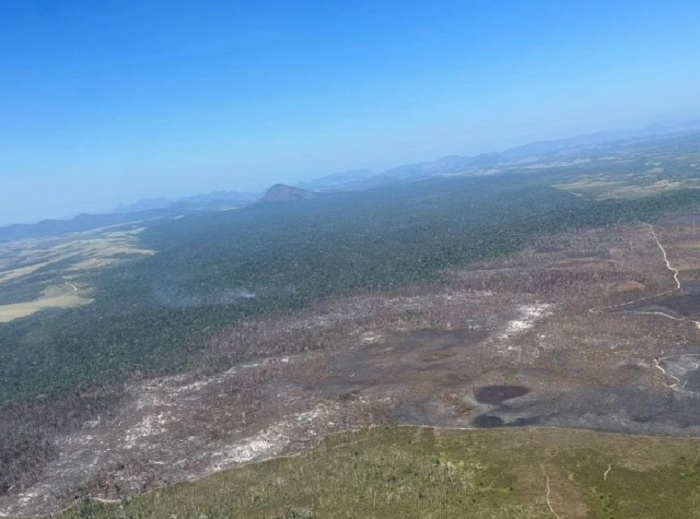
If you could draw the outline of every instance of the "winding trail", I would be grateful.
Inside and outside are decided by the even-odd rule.
[[[554,454],[541,463],[540,467],[542,472],[546,479],[546,502],[551,512],[555,517],[557,519],[562,519],[559,515],[554,509],[551,502],[550,498],[551,492],[550,479],[545,469],[545,464],[549,461],[555,458],[558,454],[558,451]]]
[[[680,273],[678,269],[672,266],[669,260],[665,249],[659,240],[652,225],[648,224],[652,235],[662,253],[667,269],[673,273],[673,277],[677,287],[665,293],[670,293],[678,291],[682,293],[683,291],[682,284],[679,278]],[[686,318],[677,318],[663,312],[637,312],[641,314],[654,315],[659,315],[678,321],[684,321],[693,323],[696,327],[696,328],[700,330],[700,321]]]
[[[662,252],[665,263],[666,263],[667,269],[673,272],[673,276],[676,283],[676,290],[682,290],[682,286],[678,276],[679,276],[679,272],[677,268],[672,267],[668,259],[666,250],[660,242],[658,238],[652,225],[651,224],[647,224],[656,243]]]
[[[549,476],[548,476],[545,471],[546,481],[546,498],[547,504],[549,508],[552,513],[557,519],[561,519],[561,518],[553,508],[550,499],[551,488],[550,487],[550,481]]]
[[[678,385],[677,384],[681,383],[681,380],[673,375],[670,374],[660,365],[659,360],[661,359],[655,358],[653,363],[654,367],[658,369],[662,372],[664,376],[671,378],[677,382],[672,385],[668,387],[674,388]],[[683,387],[685,384],[684,382]]]
[[[623,303],[599,307],[590,308],[588,312],[595,313],[601,313],[605,310],[615,308],[619,308],[633,304],[642,301],[647,300],[676,292],[683,292],[682,284],[679,278],[680,273],[678,269],[672,266],[668,258],[667,252],[659,240],[652,225],[647,223],[651,232],[651,234],[662,253],[666,268],[673,274],[673,278],[676,284],[675,288],[657,294],[639,298]],[[679,318],[660,311],[651,311],[649,312],[633,312],[638,315],[659,315],[676,321],[691,322],[700,330],[700,321],[684,318]]]
[[[603,313],[604,310],[616,308],[621,308],[638,302],[655,298],[665,295],[677,292],[683,292],[682,284],[679,278],[680,273],[678,269],[673,267],[669,260],[667,252],[658,238],[653,226],[647,223],[652,236],[662,254],[667,269],[673,274],[673,278],[676,284],[675,288],[656,294],[635,299],[624,303],[599,307],[590,308],[588,312],[595,313]],[[680,357],[684,354],[663,357],[654,359],[653,366],[662,372],[664,376],[671,378],[676,382],[668,387],[675,389],[683,381],[668,372],[660,365],[660,361],[676,357]],[[656,315],[668,318],[676,321],[693,323],[698,330],[700,330],[700,321],[686,318],[679,318],[660,311],[649,311],[647,312],[633,312],[637,315]],[[685,387],[686,380],[681,387]]]
[[[657,294],[646,296],[622,303],[618,304],[590,308],[588,312],[595,313],[602,313],[604,310],[628,306],[635,303],[673,293],[677,291],[682,291],[682,285],[679,279],[679,272],[677,268],[672,267],[668,258],[667,253],[657,236],[652,225],[647,223],[656,244],[661,251],[667,268],[669,270],[673,273],[673,277],[676,284],[675,288]],[[675,320],[682,320],[661,312],[647,312],[646,314],[662,315]],[[638,312],[638,314],[645,314],[642,312]]]

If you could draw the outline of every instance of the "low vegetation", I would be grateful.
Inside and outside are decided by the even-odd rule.
[[[582,517],[606,519],[675,518],[695,518],[700,494],[700,452],[697,440],[661,439],[619,436],[579,431],[530,429],[512,430],[466,431],[419,428],[376,428],[365,431],[329,437],[322,446],[297,457],[273,460],[223,472],[197,482],[172,486],[110,505],[84,499],[60,516],[64,519],[101,519],[130,517],[211,519],[229,517],[262,518],[475,518],[565,518]]]

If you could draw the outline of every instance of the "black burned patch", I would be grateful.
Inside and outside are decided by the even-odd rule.
[[[615,389],[611,388],[577,391],[558,392],[542,395],[537,399],[517,400],[510,404],[475,417],[471,423],[478,428],[515,427],[532,425],[565,428],[577,428],[628,434],[685,436],[700,436],[700,396],[689,392],[659,391],[651,387],[637,387],[635,388]],[[695,384],[694,378],[687,383]]]
[[[693,371],[687,378],[684,384],[684,389],[697,393],[700,393],[700,371]]]
[[[499,405],[508,400],[522,396],[529,393],[529,389],[523,386],[501,385],[480,387],[475,393],[476,400],[480,403],[494,405]]]
[[[471,399],[465,399],[466,388],[478,371],[481,357],[486,351],[479,346],[490,336],[487,329],[425,329],[405,332],[389,332],[379,335],[372,343],[363,343],[327,356],[324,363],[324,377],[304,387],[315,392],[322,391],[327,398],[335,398],[342,402],[352,401],[353,392],[361,391],[361,401],[392,401],[391,420],[397,423],[411,425],[432,425],[465,426],[473,411]]]
[[[504,422],[500,417],[491,415],[480,415],[475,417],[472,423],[475,427],[484,428],[491,428],[500,427],[504,426]]]
[[[687,292],[667,296],[663,296],[631,304],[625,307],[624,311],[633,313],[636,312],[662,312],[678,318],[688,318],[700,315],[700,292],[698,292],[697,287],[693,286]]]
[[[478,343],[488,337],[487,330],[447,330],[426,329],[409,332],[387,334],[379,341],[343,351],[328,359],[327,366],[332,374],[319,386],[326,390],[342,394],[359,389],[408,387],[416,391],[419,398],[427,394],[432,395],[451,390],[458,390],[464,387],[464,370],[474,362],[468,355]]]
[[[482,414],[475,417],[472,421],[472,425],[478,428],[521,427],[525,427],[538,425],[538,421],[536,417],[512,417],[508,416],[508,421],[506,421],[501,417],[491,414]]]
[[[700,281],[694,280],[690,281],[683,281],[683,293],[689,295],[696,295],[700,294]],[[691,270],[693,271],[684,270],[684,277],[690,275],[696,277],[700,276],[700,270]]]

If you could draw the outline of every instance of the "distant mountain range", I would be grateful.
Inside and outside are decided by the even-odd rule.
[[[47,220],[34,224],[16,224],[0,228],[0,243],[25,239],[50,237],[73,232],[82,232],[109,226],[124,225],[139,221],[178,216],[192,213],[237,208],[259,201],[274,201],[299,200],[313,197],[313,192],[359,190],[393,185],[425,178],[456,175],[467,176],[477,176],[494,174],[547,162],[564,163],[568,159],[581,156],[583,151],[595,157],[618,152],[623,146],[635,143],[700,132],[700,120],[693,120],[674,125],[654,124],[630,131],[616,132],[600,132],[558,140],[534,142],[503,151],[470,156],[450,155],[437,160],[399,166],[380,173],[364,169],[336,173],[292,186],[279,184],[271,188],[265,195],[254,193],[230,191],[218,191],[173,200],[165,198],[144,199],[131,204],[120,204],[113,214],[82,214],[70,220]]]
[[[360,170],[352,170],[336,173],[310,181],[297,183],[298,187],[311,190],[320,191],[328,189],[333,189],[338,186],[351,185],[356,182],[368,179],[377,176],[377,172],[366,169]]]
[[[32,224],[14,224],[0,228],[0,243],[30,239],[45,238],[77,232],[84,232],[107,227],[126,225],[141,221],[177,215],[169,209],[153,209],[151,210],[128,213],[94,214],[81,214],[70,220],[45,220]]]
[[[534,142],[519,146],[500,152],[494,152],[471,156],[450,155],[436,160],[399,166],[380,173],[373,172],[369,170],[352,170],[326,176],[307,182],[297,184],[299,187],[321,191],[366,189],[394,183],[438,176],[463,175],[475,176],[498,173],[501,168],[537,162],[543,159],[566,159],[566,157],[580,154],[582,150],[589,149],[593,150],[628,141],[638,141],[647,139],[700,131],[700,120],[692,120],[672,125],[653,124],[632,130],[613,132],[597,132],[564,139]]]
[[[167,198],[162,198],[145,199],[129,204],[121,204],[117,207],[115,212],[120,213],[126,213],[158,209],[205,210],[211,210],[222,209],[233,206],[247,205],[259,199],[261,195],[256,193],[229,191],[216,191],[206,194],[201,194],[172,200]]]

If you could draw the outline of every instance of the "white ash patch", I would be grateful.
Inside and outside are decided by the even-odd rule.
[[[538,321],[551,314],[551,309],[553,305],[549,304],[541,303],[540,304],[522,305],[519,308],[519,317],[508,322],[505,329],[500,335],[500,339],[508,339],[520,334],[532,328]]]
[[[221,470],[233,465],[251,462],[257,459],[279,455],[285,447],[289,444],[289,437],[283,433],[283,427],[276,425],[260,432],[254,436],[246,439],[231,447],[229,451],[225,452],[219,451],[211,453],[210,457],[216,460],[204,471],[207,473],[212,473],[216,471]]]
[[[674,380],[673,388],[690,396],[696,392],[686,388],[687,383],[691,375],[700,368],[700,359],[695,354],[681,354],[681,355],[665,358],[654,364],[667,376]]]
[[[161,412],[156,415],[147,415],[138,423],[127,430],[125,434],[125,448],[133,448],[142,440],[149,437],[161,434],[167,431],[165,427],[170,420],[170,418],[165,412]]]
[[[364,344],[370,344],[378,342],[381,338],[381,335],[372,332],[368,332],[361,335],[361,342]]]
[[[199,391],[210,384],[216,380],[212,379],[206,379],[204,380],[196,381],[190,384],[172,389],[171,394],[174,393],[176,394],[185,392],[195,392]]]
[[[322,404],[309,411],[296,414],[274,424],[250,437],[233,444],[225,450],[210,453],[211,464],[205,469],[205,475],[237,465],[263,460],[278,456],[285,452],[292,442],[292,438],[301,438],[310,439],[323,434],[322,428],[335,425],[327,419],[336,411],[336,407],[331,407]]]
[[[0,513],[9,516],[40,515],[54,512],[64,505],[67,493],[94,477],[104,468],[135,457],[148,459],[151,468],[157,466],[164,467],[158,474],[170,483],[198,477],[203,469],[220,460],[212,458],[211,451],[219,452],[224,463],[233,464],[275,456],[279,452],[300,448],[317,438],[318,431],[328,431],[331,423],[325,409],[290,416],[287,421],[271,426],[251,438],[241,437],[238,430],[226,430],[232,435],[230,439],[217,442],[207,437],[209,423],[202,410],[211,404],[219,384],[230,383],[240,376],[245,376],[252,369],[293,363],[295,355],[240,365],[225,372],[206,377],[197,373],[156,378],[132,384],[127,390],[129,396],[121,406],[117,415],[108,419],[101,417],[86,422],[81,430],[56,437],[53,441],[60,455],[46,466],[42,479],[22,493],[0,496]],[[271,407],[271,413],[295,402],[293,393],[278,394],[278,404]],[[177,458],[192,462],[190,467],[184,468],[177,465]],[[189,425],[188,436],[178,436],[182,424]],[[192,426],[199,420],[204,420],[198,427]],[[229,412],[219,408],[219,414]]]

